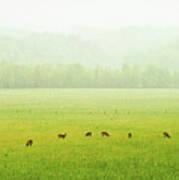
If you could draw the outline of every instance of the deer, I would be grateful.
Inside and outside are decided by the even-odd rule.
[[[164,132],[163,135],[164,137],[171,138],[171,136],[166,132]]]
[[[33,139],[32,141],[31,139],[27,141],[26,144],[27,147],[31,147],[33,143]]]
[[[58,134],[58,138],[60,138],[64,139],[67,135],[67,133],[63,134]]]
[[[92,132],[88,132],[84,135],[87,137],[91,137],[92,136]]]
[[[102,132],[101,133],[101,134],[104,138],[104,136],[109,137],[110,136],[109,133],[108,133],[104,131]]]
[[[132,138],[132,133],[128,133],[128,138]]]

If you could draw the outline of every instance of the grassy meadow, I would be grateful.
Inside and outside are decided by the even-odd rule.
[[[179,180],[179,90],[163,89],[128,90],[108,89],[18,89],[10,90],[0,90],[0,180]],[[57,133],[67,133],[66,139],[57,139]],[[34,142],[31,148],[24,145],[28,139],[33,139]],[[111,137],[101,137],[101,131],[107,131]],[[164,138],[162,134],[165,131],[171,135],[171,139]],[[93,137],[84,137],[85,133],[89,131],[93,133]],[[133,136],[130,140],[127,136],[128,132],[132,132]]]

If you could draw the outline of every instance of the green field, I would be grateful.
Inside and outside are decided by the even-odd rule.
[[[144,90],[86,89],[65,89],[61,90],[57,89],[32,89],[22,90],[0,90],[0,180],[87,180],[167,180],[179,180],[179,90],[158,90],[148,89]],[[57,133],[67,133],[66,139],[57,139]],[[32,147],[26,147],[25,144],[28,139],[33,139],[34,143]],[[111,137],[103,137],[99,134],[104,130],[110,133]],[[84,134],[88,131],[93,131],[93,137],[85,137]],[[166,131],[172,136],[169,140],[161,134]],[[127,133],[131,131],[133,135],[132,139],[128,139]]]

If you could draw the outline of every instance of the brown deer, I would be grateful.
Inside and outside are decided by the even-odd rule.
[[[166,132],[164,132],[163,135],[164,137],[171,138],[171,136]]]
[[[132,138],[132,133],[128,133],[128,138]]]
[[[104,131],[102,132],[101,133],[101,134],[104,138],[104,136],[109,137],[110,136],[109,133],[108,133]]]
[[[58,138],[60,138],[64,139],[67,135],[67,133],[63,134],[58,134]]]
[[[87,137],[91,137],[92,136],[92,132],[88,132],[84,135]]]
[[[29,139],[26,143],[27,148],[29,146],[32,146],[33,142],[34,141],[30,139],[30,141]]]

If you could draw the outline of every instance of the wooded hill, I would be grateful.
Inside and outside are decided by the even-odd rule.
[[[73,29],[71,33],[66,34],[62,33],[38,33],[27,31],[0,30],[0,60],[13,62],[28,63],[60,62],[80,63],[86,66],[94,67],[97,65],[101,65],[113,67],[120,66],[124,63],[136,64],[140,65],[149,64],[153,64],[174,69],[179,68],[179,29],[166,29],[144,28],[134,28],[123,28],[116,30],[94,29],[83,28]]]

